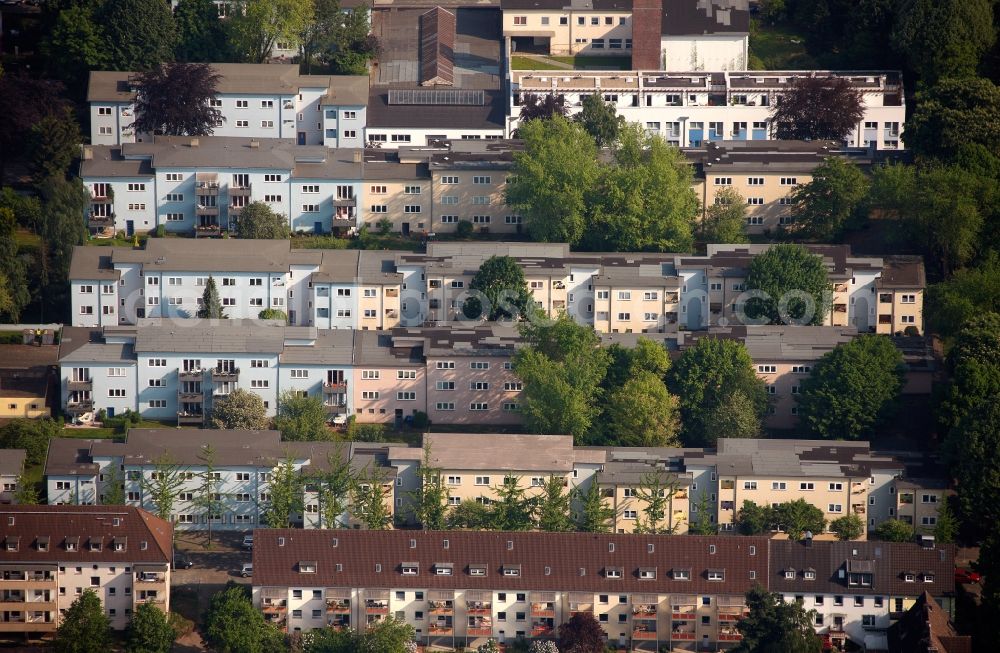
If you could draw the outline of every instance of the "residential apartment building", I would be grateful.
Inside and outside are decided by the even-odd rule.
[[[511,70],[511,102],[508,112],[508,133],[512,134],[517,126],[524,95],[563,95],[570,116],[580,111],[583,97],[597,93],[614,105],[619,115],[678,147],[701,147],[708,141],[772,139],[771,111],[795,78],[803,76],[825,76],[846,78],[861,95],[864,115],[845,140],[847,146],[894,150],[902,147],[900,136],[906,113],[901,74],[893,71],[872,71],[830,72],[826,71],[708,72],[667,72],[644,70],[620,71],[591,71]]]
[[[393,616],[414,626],[417,642],[445,650],[462,650],[493,638],[499,641],[553,639],[559,626],[576,613],[590,613],[598,620],[610,645],[631,650],[727,650],[742,639],[734,624],[747,612],[744,593],[758,583],[793,600],[800,594],[822,604],[817,630],[825,635],[844,635],[859,645],[883,645],[892,614],[912,606],[926,589],[948,610],[952,610],[954,547],[890,543],[787,542],[759,538],[573,533],[523,533],[396,531],[378,534],[361,531],[300,531],[283,529],[255,531],[253,601],[268,621],[291,633],[333,626],[358,628]],[[845,599],[855,608],[842,607]]]
[[[26,453],[25,449],[0,449],[0,504],[8,504],[13,502],[14,495],[17,491],[24,468]]]
[[[392,488],[395,478],[394,470],[386,465],[381,451],[371,449],[362,443],[304,442],[281,442],[278,431],[216,430],[209,432],[196,429],[130,429],[124,441],[57,438],[51,441],[44,470],[48,504],[53,505],[104,505],[114,483],[119,485],[127,506],[155,511],[151,485],[157,473],[176,473],[179,481],[170,521],[178,530],[244,531],[263,525],[271,502],[271,482],[276,468],[289,459],[294,470],[305,478],[318,479],[330,468],[331,462],[348,462],[353,473],[360,478],[370,478],[376,467],[387,491],[386,507],[392,515]],[[293,515],[293,522],[307,528],[328,527],[356,527],[359,523],[346,497],[341,497],[344,509],[333,517],[322,504],[323,496],[315,487],[316,480],[306,486],[303,495],[303,513]],[[217,511],[213,514],[203,505],[206,482],[216,495]],[[214,481],[205,481],[210,460]],[[323,523],[325,518],[333,518],[333,523]]]
[[[27,344],[28,341],[35,343],[36,331],[28,328],[23,344],[0,344],[0,419],[33,418],[47,417],[51,415],[49,392],[57,359],[58,348],[52,344],[55,335],[50,330],[45,344]]]
[[[639,65],[664,70],[746,70],[748,61],[749,7],[745,0],[730,0],[710,3],[704,6],[682,0],[607,0],[588,3],[576,2],[521,0],[503,0],[503,35],[511,41],[511,51],[558,55],[631,56]]]
[[[355,148],[363,146],[368,90],[368,76],[344,76],[300,75],[298,64],[244,64],[212,63],[213,72],[219,76],[216,97],[209,102],[222,115],[213,132],[214,136],[263,139],[289,139],[300,145],[323,145],[334,148]],[[135,115],[136,72],[91,71],[86,102],[90,103],[91,145],[117,145],[151,140],[151,134],[136,134],[133,126]]]
[[[89,228],[98,234],[124,230],[129,235],[162,227],[168,232],[215,237],[232,230],[243,208],[252,202],[261,202],[288,218],[290,230],[320,233],[349,231],[357,226],[357,207],[361,194],[362,149],[333,149],[322,146],[298,146],[293,139],[258,139],[232,136],[192,137],[156,136],[134,144],[85,146],[79,176],[92,194],[86,217]]]
[[[0,550],[0,634],[7,636],[19,635],[36,638],[54,634],[64,613],[85,590],[96,592],[114,630],[125,630],[134,611],[141,603],[152,603],[166,613],[170,607],[170,587],[172,536],[170,524],[143,510],[127,506],[44,506],[0,506],[0,537],[4,541]]]

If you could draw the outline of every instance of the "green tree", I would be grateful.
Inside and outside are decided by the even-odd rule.
[[[306,22],[300,43],[301,57],[301,68],[305,74],[312,74],[313,65],[323,53],[333,48],[336,38],[344,19],[339,0],[314,0],[314,14],[311,20]]]
[[[210,549],[212,545],[212,525],[217,519],[221,521],[225,505],[221,491],[222,485],[221,474],[218,473],[216,465],[216,451],[213,445],[205,444],[197,456],[202,470],[198,475],[198,487],[193,503],[204,514],[207,525],[208,545]]]
[[[466,499],[456,506],[452,508],[448,515],[446,523],[447,528],[451,530],[485,530],[490,528],[491,517],[489,507],[477,501],[470,499]]]
[[[327,414],[322,400],[317,396],[299,393],[295,391],[285,391],[279,394],[277,415],[274,419],[274,427],[281,432],[283,441],[317,441],[330,440],[332,435],[326,424]]]
[[[713,518],[715,510],[715,505],[707,493],[702,493],[699,497],[697,501],[691,504],[689,511],[690,517],[688,530],[688,534],[705,536],[710,535],[716,535],[718,532],[718,526]]]
[[[796,500],[779,504],[774,510],[774,518],[781,530],[787,533],[790,539],[797,540],[807,531],[817,534],[824,532],[826,521],[821,510],[817,507],[800,498]]]
[[[692,187],[692,169],[681,152],[657,135],[649,135],[638,124],[629,124],[622,129],[614,154],[614,164],[601,167],[597,186],[591,190],[589,201],[591,218],[582,240],[587,248],[598,251],[662,251],[685,252],[693,249],[693,231],[699,203]]]
[[[702,222],[701,229],[702,239],[707,243],[745,243],[750,241],[745,232],[747,209],[745,200],[738,191],[731,187],[724,187],[716,192],[713,205],[707,207],[705,216]]]
[[[13,503],[19,505],[37,505],[41,503],[40,496],[36,484],[32,482],[22,473],[16,479],[16,487],[12,495]]]
[[[728,400],[715,406],[705,415],[704,424],[707,433],[719,435],[723,435],[728,438],[752,438],[760,436],[761,426],[761,415],[752,400],[744,392],[736,391],[729,395]]]
[[[822,647],[820,637],[815,632],[812,626],[814,611],[805,611],[801,601],[786,602],[780,594],[767,592],[761,585],[755,584],[753,588],[746,593],[746,603],[749,609],[749,614],[738,621],[736,627],[742,636],[742,640],[731,650],[737,653],[820,653]]]
[[[261,320],[278,320],[287,323],[288,319],[288,315],[283,311],[278,309],[268,308],[259,312],[257,317]]]
[[[187,62],[202,62],[207,63],[227,61],[230,57],[225,28],[218,14],[218,9],[212,0],[180,0],[174,11],[174,17],[177,33],[177,40],[175,54],[178,61]]]
[[[140,485],[143,495],[143,507],[150,505],[157,516],[164,520],[172,522],[172,511],[181,489],[184,485],[184,475],[179,465],[166,453],[153,460],[152,470],[148,475],[143,471],[140,481]]]
[[[946,275],[972,260],[979,244],[979,237],[984,221],[984,216],[979,203],[979,194],[982,190],[979,180],[957,166],[935,167],[918,169],[916,188],[908,208],[911,218],[906,224],[913,232],[926,251],[940,261],[941,268]]]
[[[126,505],[126,498],[124,486],[124,478],[122,473],[118,467],[114,465],[110,465],[106,468],[108,478],[103,488],[104,492],[100,501],[101,505]]]
[[[89,71],[105,69],[109,63],[102,26],[95,20],[93,7],[88,3],[68,6],[59,11],[54,24],[47,37],[40,43],[40,49],[45,59],[49,74],[64,81],[73,94],[79,96],[83,94]]]
[[[974,75],[981,57],[993,44],[996,38],[993,25],[992,6],[990,0],[902,0],[895,13],[896,18],[891,35],[892,46],[903,55],[922,81],[929,85],[944,77],[965,77]]]
[[[19,253],[19,248],[15,235],[17,227],[16,215],[12,208],[5,206],[0,206],[0,269],[5,283],[3,287],[6,295],[6,300],[0,307],[0,317],[5,318],[8,322],[17,323],[20,315],[24,308],[29,304],[31,297],[26,265]]]
[[[605,101],[601,95],[596,93],[584,96],[581,111],[574,118],[594,140],[598,148],[611,147],[617,142],[620,133],[626,123],[622,116],[618,116],[614,104]]]
[[[72,110],[65,106],[60,114],[49,114],[33,126],[28,136],[28,148],[30,155],[30,164],[34,181],[39,184],[49,177],[65,178],[73,161],[79,154],[79,145],[83,140]]]
[[[110,621],[97,594],[92,589],[85,589],[82,594],[75,599],[60,620],[53,642],[55,651],[59,653],[104,653],[112,648]]]
[[[532,530],[534,526],[534,501],[526,496],[526,489],[520,487],[518,478],[507,474],[499,486],[494,487],[496,498],[490,505],[490,512],[491,530],[508,531],[525,531]]]
[[[175,631],[168,621],[167,615],[154,604],[150,603],[140,603],[135,610],[126,632],[126,650],[130,653],[169,653],[175,638]]]
[[[265,621],[262,613],[252,605],[247,587],[230,582],[226,588],[211,597],[205,619],[206,624],[205,633],[207,641],[220,653],[278,653],[285,650],[283,633]]]
[[[559,626],[557,644],[559,650],[569,653],[603,653],[607,650],[606,643],[606,636],[602,627],[591,612],[577,612]]]
[[[378,38],[371,33],[370,11],[368,5],[360,5],[343,11],[342,22],[336,32],[334,41],[324,54],[324,60],[328,62],[332,72],[341,75],[368,75],[368,62],[381,52],[381,46]]]
[[[600,384],[606,372],[610,361],[608,353],[600,347],[599,337],[590,327],[578,324],[566,315],[562,314],[553,321],[542,320],[535,323],[521,323],[521,333],[527,345],[516,352],[513,361],[513,370],[524,382],[521,410],[530,431],[538,433],[572,433],[578,440],[588,433],[600,411],[597,404],[600,394]]]
[[[914,95],[915,110],[906,123],[906,129],[902,137],[907,148],[925,156],[934,156],[946,159],[958,153],[962,145],[972,143],[981,145],[993,152],[1000,150],[1000,88],[988,79],[975,77],[941,79],[937,83],[920,87]]]
[[[277,463],[273,470],[268,488],[270,499],[264,510],[264,521],[270,528],[287,528],[295,517],[302,514],[304,507],[304,479],[300,471],[296,469],[294,458],[288,453],[285,458]]]
[[[774,528],[775,516],[774,511],[770,506],[760,505],[746,499],[736,517],[736,526],[740,533],[744,535],[757,535],[769,533]]]
[[[974,533],[983,534],[1000,520],[1000,510],[991,499],[1000,496],[1000,464],[995,452],[1000,450],[1000,407],[994,394],[992,399],[981,402],[971,408],[947,437],[945,447],[950,464],[951,472],[959,489],[958,499],[959,511],[962,520]]]
[[[823,259],[800,245],[782,244],[773,246],[752,258],[746,278],[746,288],[750,291],[761,291],[763,296],[750,298],[746,301],[745,310],[747,316],[753,320],[762,319],[771,324],[821,325],[831,304],[831,286]]]
[[[259,395],[242,388],[237,388],[228,395],[218,399],[214,403],[210,422],[211,428],[220,429],[261,430],[268,428],[268,420],[263,401]]]
[[[963,327],[975,317],[988,313],[1000,316],[1000,257],[991,255],[974,267],[959,270],[947,280],[928,286],[925,296],[925,308],[924,313],[928,329],[948,339],[957,335]]]
[[[830,526],[830,531],[834,533],[840,540],[852,540],[857,539],[863,535],[865,531],[865,525],[863,520],[856,514],[850,514],[831,521]]]
[[[768,404],[767,392],[763,381],[757,377],[753,362],[743,342],[707,337],[698,338],[695,345],[684,350],[668,374],[668,386],[671,392],[680,399],[682,440],[686,446],[708,446],[714,444],[720,434],[709,429],[717,420],[716,412],[719,407],[730,402],[735,395],[740,394],[750,403],[756,416],[763,416]]]
[[[222,111],[212,106],[212,101],[216,99],[218,83],[223,77],[208,63],[165,63],[138,74],[135,80],[137,91],[134,107],[135,119],[132,130],[139,133],[198,136],[211,135],[219,122],[224,119]]]
[[[380,468],[372,466],[354,480],[352,491],[352,504],[351,511],[354,517],[370,530],[387,530],[391,526],[392,520],[391,510],[386,503],[391,500],[384,486],[385,482],[385,474]]]
[[[522,267],[510,256],[491,256],[482,263],[469,285],[470,291],[482,293],[486,301],[486,307],[478,296],[471,297],[464,303],[463,314],[470,319],[482,318],[489,321],[506,320],[515,320],[526,315],[533,302],[532,296],[527,287]]]
[[[378,423],[359,423],[355,421],[349,421],[347,429],[347,439],[354,441],[371,442],[385,442],[385,425]]]
[[[680,426],[678,398],[669,393],[661,377],[649,372],[640,372],[610,394],[606,405],[608,437],[620,446],[637,446],[654,447],[677,446]]]
[[[108,64],[113,70],[126,71],[145,71],[172,59],[176,36],[172,13],[169,6],[159,0],[106,0],[100,6],[98,21],[103,28],[105,48],[108,54]]]
[[[887,336],[864,334],[847,343],[839,345],[814,364],[811,373],[801,384],[797,397],[799,418],[804,426],[820,437],[834,439],[858,439],[871,435],[876,427],[890,415],[903,385],[903,356]]]
[[[226,319],[225,311],[222,305],[220,296],[214,278],[210,275],[207,280],[205,288],[203,292],[201,308],[198,310],[197,317],[204,319]]]
[[[229,18],[229,31],[234,52],[244,60],[250,63],[266,63],[275,44],[279,41],[297,45],[306,26],[313,17],[313,2],[309,0],[239,0],[233,3],[232,12]]]
[[[946,433],[954,429],[964,416],[983,403],[988,402],[1000,394],[1000,314],[988,312],[970,319],[955,336],[946,361],[950,381],[941,393],[936,412],[941,429]],[[955,457],[961,455],[962,448],[960,444],[952,452],[948,451],[950,445],[955,443],[946,440],[945,452]]]
[[[592,480],[585,491],[575,490],[575,497],[580,507],[576,515],[577,530],[584,532],[606,533],[611,532],[617,513],[615,509],[604,502],[598,483]]]
[[[676,531],[678,524],[672,524],[672,500],[679,490],[679,486],[676,481],[669,479],[661,472],[651,472],[643,475],[637,488],[633,488],[634,495],[641,506],[640,515],[636,523],[634,532],[648,534],[667,533],[671,534]]]
[[[616,342],[605,348],[609,361],[609,365],[601,383],[602,388],[605,393],[609,393],[620,387],[633,377],[644,374],[651,374],[659,378],[663,378],[669,369],[671,362],[666,348],[663,344],[642,336],[636,338],[635,345],[631,347],[624,347]]]
[[[505,202],[522,215],[528,232],[535,241],[579,243],[586,230],[587,218],[586,194],[597,182],[599,175],[596,147],[593,140],[582,127],[557,115],[550,120],[535,120],[524,123],[518,128],[519,136],[524,141],[525,151],[515,153],[512,178],[505,188]]]
[[[770,116],[775,138],[785,140],[826,140],[841,141],[851,134],[865,115],[861,95],[845,77],[799,76],[791,81],[781,99],[773,108]]]
[[[572,495],[566,491],[566,478],[556,475],[551,475],[546,479],[541,492],[535,499],[535,519],[538,530],[550,532],[564,532],[574,530],[574,525],[570,517]]]
[[[319,514],[321,521],[319,528],[344,528],[348,525],[343,520],[343,516],[349,508],[351,491],[355,476],[351,467],[349,452],[339,445],[336,451],[328,453],[325,471],[316,474],[307,480],[309,485],[315,486],[319,502]]]
[[[0,427],[0,448],[7,449],[24,449],[26,453],[25,465],[29,467],[42,465],[45,461],[49,442],[53,437],[60,437],[61,429],[58,423],[48,418],[41,419],[14,419]]]
[[[27,76],[28,75],[0,74],[0,113],[5,119],[0,126],[0,187],[4,183],[7,162],[23,155],[27,144],[25,136],[44,116],[52,114],[58,115],[67,103],[63,96],[63,88],[60,83]]]
[[[74,246],[83,245],[87,236],[85,224],[81,218],[90,201],[90,193],[77,178],[71,181],[56,177],[50,177],[39,186],[43,208],[39,231],[42,241],[39,255],[40,267],[38,278],[42,300],[42,314],[39,321],[44,322],[44,310],[51,310],[51,314],[62,314],[68,301],[68,272]]]
[[[448,515],[448,507],[449,491],[442,473],[442,469],[433,465],[430,444],[425,442],[423,449],[423,458],[415,473],[419,479],[419,487],[408,494],[411,509],[414,517],[424,530],[441,530],[445,528]]]
[[[865,220],[863,202],[869,191],[868,179],[855,164],[839,157],[830,157],[814,170],[811,181],[796,188],[792,196],[794,204],[793,214],[798,228],[806,236],[821,242],[837,242],[846,230],[860,226]]]
[[[272,210],[268,204],[256,201],[245,206],[236,222],[235,234],[237,238],[246,239],[287,239],[290,233],[287,217]]]
[[[933,532],[936,542],[943,543],[951,543],[955,541],[959,526],[955,512],[951,506],[952,502],[950,497],[946,497],[939,505],[937,519]]]
[[[894,519],[890,519],[881,523],[874,529],[873,533],[874,537],[882,541],[897,542],[909,542],[913,540],[914,534],[914,530],[912,526],[900,520]]]

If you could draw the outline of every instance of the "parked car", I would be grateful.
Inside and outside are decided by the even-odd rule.
[[[241,570],[240,574],[243,578],[247,578],[253,575],[253,563],[244,563]]]
[[[194,566],[194,562],[183,554],[179,553],[175,553],[173,559],[173,569],[188,569]]]
[[[979,583],[982,579],[981,574],[972,570],[964,568],[957,568],[955,570],[955,583]]]
[[[244,536],[242,543],[242,548],[247,549],[253,549],[253,535],[249,534]]]

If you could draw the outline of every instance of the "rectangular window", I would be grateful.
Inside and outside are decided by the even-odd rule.
[[[436,405],[436,409],[440,411],[455,411],[455,404],[452,402],[437,402]]]

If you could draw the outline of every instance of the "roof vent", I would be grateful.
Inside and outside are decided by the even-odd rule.
[[[248,147],[256,149],[260,147],[260,142],[257,140],[251,140]]]

